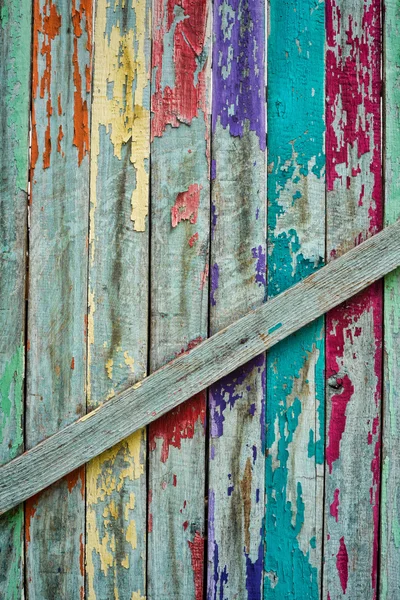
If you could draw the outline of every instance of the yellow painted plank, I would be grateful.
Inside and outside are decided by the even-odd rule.
[[[88,376],[87,380],[88,410],[96,409],[105,398],[110,398],[145,376],[147,371],[148,226],[149,154],[150,113],[149,109],[150,5],[149,0],[136,0],[132,2],[99,0],[95,14],[91,160],[91,192],[89,250]],[[87,468],[87,520],[86,565],[87,597],[91,599],[115,598],[120,600],[145,597],[146,517],[146,433],[142,429],[92,461]]]

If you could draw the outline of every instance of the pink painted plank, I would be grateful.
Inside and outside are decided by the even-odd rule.
[[[327,427],[326,454],[325,559],[323,597],[332,600],[339,598],[376,598],[377,590],[378,519],[379,509],[381,413],[382,321],[382,284],[377,283],[351,301],[327,314],[326,329]],[[328,260],[343,253],[382,228],[382,216],[380,74],[381,46],[380,33],[381,3],[377,0],[367,3],[362,0],[328,0],[326,9],[327,23],[326,85],[327,97],[326,123],[327,165],[327,242]]]

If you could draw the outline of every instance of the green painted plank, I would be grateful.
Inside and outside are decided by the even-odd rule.
[[[209,57],[211,1],[157,0],[154,4],[152,68],[151,183],[151,296],[150,359],[151,370],[157,369],[180,353],[195,345],[208,336],[208,265],[210,204],[209,159],[209,117],[208,98],[211,61]],[[149,495],[148,600],[202,599],[204,559],[205,431],[206,394],[202,394],[149,427]]]
[[[27,225],[28,155],[29,133],[30,71],[31,48],[29,42],[31,31],[31,3],[25,0],[5,0],[0,7],[0,31],[2,43],[0,53],[0,129],[2,133],[0,159],[0,230],[1,248],[0,277],[0,464],[6,463],[23,451],[23,389],[25,350],[25,282]],[[0,519],[0,596],[6,600],[17,600],[23,595],[23,510],[21,505]]]
[[[381,525],[380,568],[380,599],[386,600],[400,596],[400,459],[399,454],[400,404],[400,375],[398,355],[400,340],[400,297],[398,292],[400,283],[400,272],[397,271],[386,277],[384,284],[384,392],[382,463]],[[384,216],[385,224],[393,223],[400,215],[398,198],[400,190],[400,6],[399,0],[387,0],[384,4],[385,15],[384,24],[384,63],[383,67],[385,80],[384,97],[384,135],[385,195]]]
[[[217,0],[214,4],[213,32],[212,169],[212,225],[211,258],[210,333],[218,332],[251,308],[262,304],[265,298],[266,275],[265,270],[266,235],[265,156],[265,93],[264,74],[265,2],[261,0],[250,2]],[[210,428],[208,512],[208,558],[207,595],[209,599],[262,599],[264,541],[263,536],[265,471],[264,456],[264,432],[265,356],[261,355],[212,387],[209,395]]]
[[[325,51],[325,5],[323,1],[301,0],[295,4],[287,0],[270,4],[268,47],[268,297],[272,298],[306,276],[314,272],[324,263],[325,251],[324,59]],[[324,322],[321,318],[275,347],[267,356],[266,459],[266,539],[264,599],[320,599],[322,563],[324,411]]]
[[[91,136],[91,193],[89,267],[88,369],[88,410],[96,409],[102,402],[144,377],[147,371],[148,291],[148,224],[147,213],[149,182],[150,110],[150,34],[151,20],[149,0],[139,0],[134,3],[111,3],[106,0],[97,0],[94,30],[94,58]],[[87,513],[86,564],[87,598],[101,600],[111,598],[122,600],[145,598],[146,559],[146,431],[141,430],[89,463],[87,470]]]
[[[91,0],[34,0],[32,88],[32,172],[29,247],[30,252],[26,416],[26,442],[28,449],[86,412],[85,393],[86,354],[85,347],[87,303],[87,244],[89,197],[89,157],[90,66],[92,14]],[[80,469],[26,504],[26,592],[30,599],[79,598],[83,592],[84,530],[84,470]]]
[[[382,291],[380,282],[352,300],[330,312],[326,318],[326,369],[327,391],[324,566],[323,599],[351,598],[376,599],[377,590],[380,471],[380,454],[382,359]],[[327,51],[326,55],[327,107],[326,113],[327,195],[327,254],[330,260],[346,251],[382,227],[381,135],[381,75],[380,71],[381,53],[381,0],[327,0]]]

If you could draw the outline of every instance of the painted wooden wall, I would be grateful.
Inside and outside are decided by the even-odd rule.
[[[324,264],[325,248],[325,222],[324,75],[325,21],[324,2],[297,1],[270,3],[268,49],[268,297],[274,297]],[[319,598],[320,592],[322,545],[324,417],[324,321],[322,317],[271,350],[267,357],[266,438],[267,453],[266,462],[265,571],[266,575],[264,598]]]
[[[157,0],[154,4],[152,56],[151,139],[151,174],[150,369],[154,370],[207,337],[208,330],[209,229],[210,217],[210,38],[211,4],[208,0]],[[154,600],[173,600],[181,598],[202,598],[204,569],[206,438],[206,394],[202,393],[149,427],[148,550],[148,598]]]
[[[356,298],[328,314],[326,324],[327,437],[326,442],[324,598],[360,597],[367,599],[377,597],[382,389],[382,287],[380,281]],[[380,2],[347,1],[329,0],[327,6],[326,94],[327,98],[326,124],[327,178],[327,256],[330,261],[382,227],[381,130],[381,6]]]
[[[79,0],[0,0],[0,161],[0,460],[3,464],[155,370],[356,245],[399,217],[400,91],[400,0]],[[399,273],[395,272],[211,387],[95,459],[0,519],[0,598],[120,600],[291,600],[384,599],[400,597],[399,398]]]
[[[265,276],[266,257],[265,146],[266,142],[265,119],[265,8],[262,1],[233,1],[215,1],[213,16],[213,80],[211,173],[212,181],[210,283],[210,335],[215,333],[264,301],[266,281]],[[265,356],[260,356],[211,388],[209,395],[209,432],[208,553],[207,598],[212,599],[261,598],[263,583],[264,456],[264,428]]]
[[[31,5],[29,1],[8,0],[1,4],[0,21],[1,48],[0,53],[0,119],[1,141],[0,164],[0,246],[1,250],[0,275],[0,463],[4,464],[22,452],[24,447],[23,413],[24,409],[24,374],[26,354],[25,335],[25,298],[27,231],[27,218],[29,123],[31,48],[27,41],[31,35],[32,21]],[[23,593],[24,551],[24,511],[22,505],[0,518],[0,596],[12,600],[19,600]]]
[[[89,411],[147,375],[149,223],[148,219],[150,102],[150,45],[151,7],[147,0],[130,3],[101,0],[96,3],[94,26],[93,89],[91,139],[89,254],[87,403]],[[87,470],[86,517],[86,597],[95,600],[115,597],[121,599],[144,598],[146,586],[146,431],[140,431],[89,463]]]
[[[400,296],[398,291],[400,286],[400,273],[398,270],[386,278],[384,284],[384,359],[383,382],[384,404],[382,428],[381,507],[379,570],[380,598],[386,600],[400,595],[400,573],[399,569],[400,555],[400,517],[399,513],[400,501],[399,475],[400,467],[398,450],[400,425],[399,396],[398,380],[400,376],[398,355],[400,328]],[[385,190],[384,191],[384,223],[388,225],[400,217],[400,204],[399,200],[400,184],[400,50],[399,38],[400,30],[400,3],[387,0],[385,7],[383,38],[383,71],[385,78],[383,97],[385,111],[383,115],[383,149]]]
[[[29,251],[25,441],[29,448],[85,413],[86,334],[87,294],[87,252],[89,173],[89,131],[91,100],[90,94],[92,27],[91,1],[71,2],[67,0],[35,0],[33,7],[32,59],[31,76],[32,107]],[[85,582],[83,568],[85,507],[84,471],[83,467],[29,501],[25,506],[26,587],[28,598],[66,597],[79,599]]]

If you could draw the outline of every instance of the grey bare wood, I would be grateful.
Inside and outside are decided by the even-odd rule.
[[[393,270],[400,264],[400,220],[393,224],[299,283],[234,323],[132,387],[0,468],[0,515],[48,486],[71,471],[98,455],[135,431],[145,426],[293,333]]]

